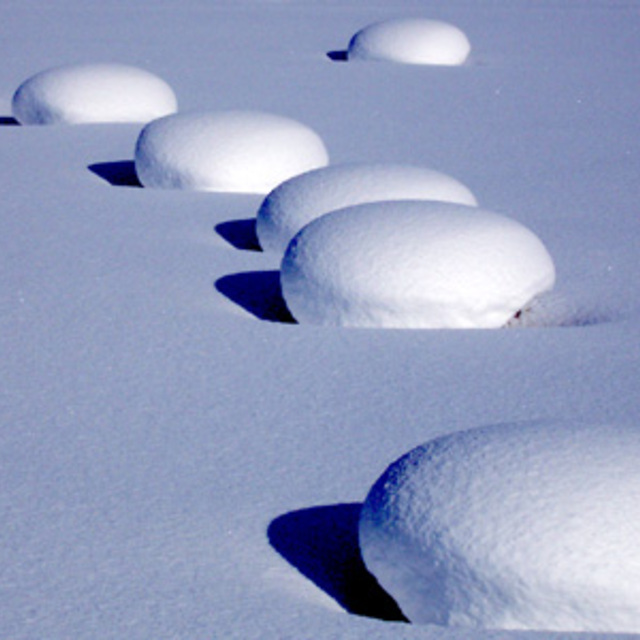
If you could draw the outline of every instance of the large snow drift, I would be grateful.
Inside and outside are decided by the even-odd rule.
[[[267,193],[278,184],[300,173],[326,165],[328,161],[328,153],[320,137],[308,127],[296,121],[268,113],[249,111],[180,113],[151,122],[142,131],[137,142],[135,154],[135,168],[141,182],[145,187],[203,190],[223,192]]]
[[[563,423],[501,425],[446,435],[417,448],[391,465],[371,489],[360,516],[360,543],[365,563],[413,622],[491,628],[572,631],[640,632],[640,465],[640,429],[615,425],[591,426]]]
[[[177,110],[177,100],[171,87],[162,79],[142,69],[118,64],[81,64],[62,66],[40,72],[23,82],[13,95],[12,108],[14,117],[22,124],[68,124],[122,122],[145,122],[173,113]]]
[[[494,328],[502,326],[537,295],[553,286],[555,271],[552,259],[539,239],[521,224],[491,212],[468,206],[428,201],[392,201],[358,205],[324,215],[303,228],[288,247],[281,265],[281,281],[284,298],[293,316],[301,323],[367,327],[429,328]]]
[[[357,32],[350,40],[347,53],[349,59],[364,59],[383,60],[411,64],[454,66],[464,64],[472,48],[466,36],[459,28],[445,22],[418,18],[405,18],[388,20],[370,25]]]
[[[326,213],[357,204],[393,200],[436,200],[477,206],[477,201],[468,188],[453,178],[438,172],[417,166],[385,164],[369,164],[361,163],[330,166],[302,174],[287,181],[275,188],[264,200],[257,214],[256,232],[263,250],[282,253],[297,232],[314,219]]]

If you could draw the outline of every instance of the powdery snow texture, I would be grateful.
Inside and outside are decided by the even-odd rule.
[[[12,109],[14,117],[23,125],[125,122],[144,122],[173,113],[177,110],[177,98],[170,86],[162,79],[142,69],[118,64],[84,64],[63,66],[40,72],[22,83],[13,96]]]
[[[293,316],[301,323],[363,327],[428,328],[494,328],[503,326],[513,315],[537,295],[554,285],[555,271],[552,259],[537,236],[517,222],[491,212],[469,206],[425,201],[392,201],[354,206],[327,214],[311,222],[290,243],[281,264],[281,281],[284,298]]]
[[[435,200],[476,206],[477,202],[470,190],[458,181],[444,174],[424,168],[406,165],[366,164],[347,164],[331,166],[312,171],[293,178],[276,187],[265,199],[257,213],[256,230],[261,246],[266,251],[284,253],[289,242],[306,224],[326,213],[357,204],[394,200]]]
[[[135,154],[135,167],[141,183],[146,187],[266,194],[278,184],[300,173],[326,165],[328,161],[328,154],[323,142],[317,134],[305,125],[287,118],[266,113],[249,111],[230,111],[226,112],[203,112],[172,115],[149,123],[142,131],[137,142]]]
[[[366,564],[412,622],[483,628],[571,631],[640,632],[640,469],[640,429],[615,425],[591,426],[562,423],[501,425],[447,435],[418,447],[391,465],[371,489],[360,516],[360,544]]]
[[[348,59],[381,60],[410,64],[427,65],[443,65],[452,66],[464,64],[472,48],[466,36],[459,28],[445,22],[418,18],[388,20],[370,25],[357,32],[351,39],[348,48]]]

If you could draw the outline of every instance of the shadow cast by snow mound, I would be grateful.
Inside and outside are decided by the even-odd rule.
[[[279,270],[267,271],[243,272],[222,277],[215,282],[216,290],[260,320],[284,323],[296,323],[289,311],[283,298],[280,283]]]
[[[130,160],[99,163],[92,164],[87,167],[90,171],[113,186],[122,187],[142,187],[137,175],[134,162]]]
[[[10,116],[0,116],[0,126],[20,126],[20,123],[14,118]]]
[[[284,514],[271,522],[267,532],[270,544],[280,555],[318,587],[334,599],[349,613],[389,621],[407,621],[395,602],[380,586],[374,577],[367,571],[361,556],[358,541],[358,522],[362,505],[357,503],[313,507]]]
[[[249,218],[224,222],[216,225],[215,230],[220,236],[236,249],[248,251],[262,251],[256,232],[256,218]]]
[[[348,62],[348,50],[336,50],[334,51],[330,51],[326,54],[329,59],[335,62]]]

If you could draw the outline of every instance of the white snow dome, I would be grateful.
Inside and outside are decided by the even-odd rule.
[[[151,122],[144,127],[137,141],[135,153],[135,167],[139,178],[144,187],[202,190],[225,192],[266,194],[278,184],[300,173],[326,165],[328,161],[328,153],[322,140],[313,130],[294,120],[268,113],[249,111],[229,111],[225,112],[201,112],[177,114]]]
[[[640,632],[640,427],[634,426],[547,423],[500,425],[446,435],[417,448],[391,465],[374,485],[364,503],[359,524],[360,546],[367,566],[412,622],[478,628],[590,632]]]
[[[465,34],[457,27],[445,22],[420,18],[390,19],[370,25],[357,32],[351,39],[347,53],[348,59],[381,60],[410,64],[427,65],[443,65],[452,66],[464,64],[469,55],[471,47]]]
[[[13,115],[23,125],[125,122],[146,122],[175,112],[177,108],[176,96],[170,86],[162,79],[142,69],[119,64],[83,64],[63,66],[40,72],[27,80],[17,89],[13,97],[12,106]]]
[[[286,303],[293,316],[301,323],[358,327],[428,328],[495,328],[503,326],[534,297],[553,286],[556,273],[552,260],[542,243],[530,230],[513,220],[479,208],[432,201],[391,201],[358,205],[324,215],[304,227],[289,244],[281,265],[281,284]]]
[[[438,172],[417,166],[385,164],[362,164],[335,165],[308,172],[293,178],[276,187],[264,200],[257,214],[256,232],[263,250],[283,254],[289,242],[299,230],[314,219],[326,213],[357,204],[400,199],[435,200],[476,206],[478,202],[468,188],[453,178]]]

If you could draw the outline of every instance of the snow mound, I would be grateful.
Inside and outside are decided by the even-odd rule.
[[[293,316],[301,323],[365,327],[428,328],[492,328],[504,326],[513,315],[537,295],[553,286],[556,277],[553,262],[540,240],[524,226],[503,216],[473,207],[430,201],[391,201],[358,205],[324,215],[303,228],[289,244],[281,265],[281,281],[284,298]]]
[[[446,435],[417,448],[391,465],[371,489],[363,508],[359,525],[360,543],[365,563],[412,622],[483,628],[640,633],[640,464],[640,428],[614,425],[596,426],[562,423],[528,425],[502,425]]]
[[[436,200],[477,206],[476,198],[463,184],[444,174],[424,168],[405,165],[363,164],[347,164],[330,166],[302,174],[279,185],[266,197],[257,214],[256,231],[263,250],[283,253],[290,241],[300,229],[313,220],[326,213],[357,204],[394,200]]]
[[[348,59],[383,60],[409,64],[454,66],[463,64],[468,57],[471,47],[466,35],[458,28],[446,22],[417,18],[388,20],[370,25],[357,32],[351,39],[347,50]]]
[[[23,82],[13,95],[12,108],[14,117],[23,125],[125,122],[144,122],[176,112],[177,100],[171,87],[162,79],[142,69],[118,64],[84,64],[63,66],[40,72]]]
[[[172,115],[149,123],[142,131],[136,144],[135,165],[139,179],[145,187],[168,188],[266,194],[278,184],[300,173],[326,165],[328,161],[328,154],[320,137],[308,127],[294,120],[266,113],[247,111],[203,112]]]

